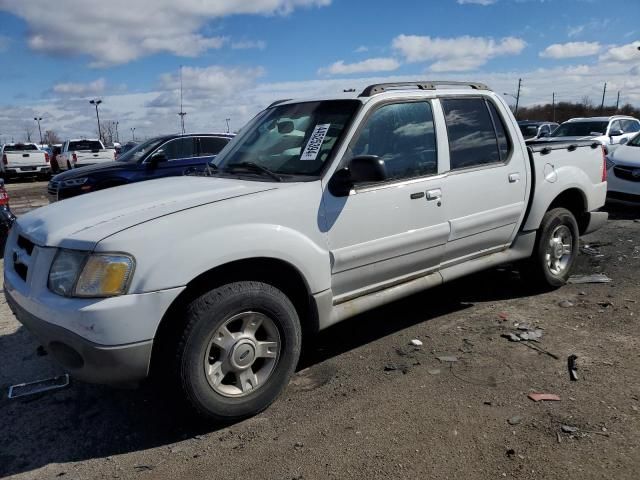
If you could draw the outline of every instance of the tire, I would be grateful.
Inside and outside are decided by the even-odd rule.
[[[60,172],[60,169],[58,164],[56,160],[52,160],[50,164],[52,176]]]
[[[72,169],[72,167],[69,161],[67,161],[67,169],[70,170]]]
[[[174,369],[184,397],[197,414],[215,421],[227,422],[234,421],[257,414],[274,402],[285,387],[294,372],[299,358],[301,345],[301,328],[297,313],[291,301],[279,290],[268,284],[257,282],[236,282],[219,287],[194,300],[187,308],[187,323],[177,347]]]
[[[533,253],[530,259],[525,263],[524,274],[539,286],[548,289],[554,289],[566,284],[576,260],[579,249],[579,231],[576,219],[570,211],[564,208],[555,208],[545,214],[539,228]]]

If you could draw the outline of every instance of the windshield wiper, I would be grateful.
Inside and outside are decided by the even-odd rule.
[[[267,168],[257,164],[253,162],[240,162],[232,164],[226,166],[224,170],[231,172],[238,169],[245,169],[250,171],[256,173],[268,176],[279,182],[282,182],[282,177]]]

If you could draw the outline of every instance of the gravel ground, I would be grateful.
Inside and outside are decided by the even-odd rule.
[[[16,322],[4,301],[0,301],[0,432],[0,475],[19,479],[74,478],[202,479],[207,478],[316,479],[407,478],[638,479],[640,460],[640,208],[609,207],[613,218],[604,229],[583,239],[603,256],[580,255],[576,274],[604,273],[614,280],[611,284],[568,285],[551,293],[535,294],[510,267],[481,273],[365,314],[325,331],[305,347],[299,370],[281,398],[263,414],[233,425],[207,426],[183,413],[175,403],[161,399],[156,389],[120,390],[74,382],[68,389],[21,401],[6,399],[8,385],[47,377],[60,371],[47,356],[38,356],[36,340]],[[501,337],[503,333],[518,332],[516,324],[543,328],[543,337],[533,348]],[[555,393],[562,401],[535,403],[526,396],[531,392]],[[579,381],[570,381],[566,364],[568,355],[577,355]],[[29,191],[37,198],[42,189],[9,185],[12,201]],[[440,362],[437,356],[456,355],[456,363]],[[421,339],[423,346],[410,346],[411,339]],[[562,431],[563,425],[577,429],[572,433]]]

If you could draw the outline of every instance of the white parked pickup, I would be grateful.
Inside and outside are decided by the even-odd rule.
[[[66,141],[63,145],[60,154],[56,155],[55,160],[52,164],[52,168],[55,173],[62,170],[66,170],[101,163],[111,162],[115,160],[116,156],[116,149],[109,149],[105,148],[101,140],[95,139],[72,139]]]
[[[5,252],[5,296],[16,315],[71,374],[84,381],[111,383],[138,381],[157,371],[160,378],[176,380],[176,387],[199,413],[214,419],[237,419],[264,410],[286,386],[298,363],[303,336],[384,304],[474,272],[509,262],[523,262],[523,276],[547,288],[559,287],[567,281],[579,251],[579,236],[601,227],[608,215],[597,210],[605,203],[607,185],[603,146],[596,142],[544,143],[527,147],[506,102],[482,84],[443,82],[372,85],[358,94],[275,102],[251,121],[200,174],[147,181],[108,189],[61,201],[22,216],[12,228]]]
[[[1,160],[0,173],[4,178],[23,177],[38,175],[46,176],[50,171],[50,159],[48,153],[39,149],[35,143],[8,143],[0,146],[0,156]]]

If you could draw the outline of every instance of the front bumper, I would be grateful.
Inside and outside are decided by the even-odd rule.
[[[73,377],[86,382],[106,384],[120,384],[140,381],[148,376],[153,341],[151,340],[124,345],[108,346],[96,344],[64,328],[49,323],[29,313],[16,302],[9,293],[5,291],[5,295],[8,304],[18,320],[42,343],[44,347]]]
[[[608,189],[607,196],[611,198],[630,199],[636,197],[635,201],[640,201],[640,174],[637,173],[640,169],[638,168],[617,165],[608,171]]]

